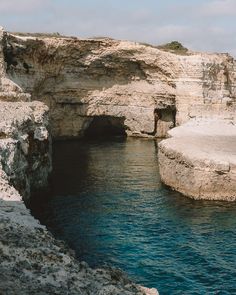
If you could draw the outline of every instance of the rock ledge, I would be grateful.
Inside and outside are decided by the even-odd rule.
[[[161,179],[165,184],[189,197],[197,199],[236,201],[236,123],[216,120],[200,121],[196,120],[174,129],[169,132],[170,138],[159,143],[159,160]]]

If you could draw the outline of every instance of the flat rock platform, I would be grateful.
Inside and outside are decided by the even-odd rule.
[[[165,184],[187,196],[196,199],[236,201],[236,124],[232,122],[210,120],[208,121],[191,121],[183,126],[172,129],[169,133],[170,138],[162,141],[159,145],[159,162],[161,178]]]

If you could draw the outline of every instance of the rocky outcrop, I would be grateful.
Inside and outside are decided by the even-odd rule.
[[[164,107],[174,106],[174,88],[170,80],[172,69],[163,72],[158,67],[163,63],[162,56],[153,54],[157,50],[150,47],[107,39],[99,40],[83,40],[68,38],[46,38],[20,37],[6,34],[3,40],[4,54],[7,77],[17,85],[24,92],[30,93],[33,100],[40,100],[46,103],[50,108],[53,136],[82,136],[95,117],[110,117],[116,119],[114,124],[121,125],[131,135],[139,134],[143,131],[153,131],[153,111],[157,103],[164,103]],[[173,122],[168,120],[159,125],[159,133],[165,134]]]
[[[163,141],[159,145],[159,162],[161,179],[165,184],[189,197],[197,199],[236,201],[236,122],[216,121],[214,119],[210,121],[191,121],[180,127],[175,128],[169,132],[171,138]]]
[[[10,184],[17,188],[20,194],[24,196],[24,200],[27,201],[32,193],[47,187],[48,177],[51,171],[51,138],[48,132],[48,108],[43,103],[37,102],[26,103],[18,102],[0,102],[0,169],[7,178]],[[5,193],[3,189],[1,189],[0,194],[2,199],[7,199],[8,191]],[[9,197],[11,199],[11,193]]]
[[[48,176],[51,170],[50,137],[48,131],[48,109],[43,103],[37,102],[0,102],[0,237],[0,294],[7,294],[72,294],[125,294],[129,295],[134,294],[157,294],[156,289],[149,289],[133,284],[121,271],[113,269],[91,269],[86,263],[77,261],[72,252],[61,242],[55,240],[49,232],[31,215],[23,202],[28,200],[32,191],[44,188],[47,184]]]
[[[191,118],[208,116],[233,117],[235,112],[236,92],[235,78],[236,72],[236,61],[227,54],[206,54],[189,52],[179,55],[163,51],[155,47],[132,42],[107,39],[91,39],[39,37],[19,36],[6,33],[2,33],[1,44],[2,44],[1,55],[5,62],[4,77],[2,83],[3,93],[9,87],[9,93],[17,93],[25,100],[30,99],[25,93],[31,94],[31,100],[39,100],[44,102],[49,106],[52,125],[52,132],[54,137],[69,136],[82,136],[98,117],[102,119],[112,118],[108,123],[119,129],[123,128],[128,135],[139,136],[152,132],[154,127],[154,119],[153,112],[156,107],[162,111],[162,119],[158,122],[157,135],[161,137],[166,136],[168,130],[175,125],[183,124]],[[7,100],[15,100],[14,94],[8,95]]]

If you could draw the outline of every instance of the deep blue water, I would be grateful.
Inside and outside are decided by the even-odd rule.
[[[162,186],[159,175],[157,158],[158,154],[156,142],[151,140],[129,139],[114,139],[107,141],[85,142],[59,142],[54,144],[53,197],[47,205],[44,215],[43,220],[59,238],[66,240],[75,251],[80,260],[84,260],[94,267],[106,264],[121,268],[135,281],[149,287],[156,287],[161,294],[236,294],[236,203],[195,201],[187,198]]]

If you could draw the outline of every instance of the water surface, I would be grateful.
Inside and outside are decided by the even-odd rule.
[[[106,264],[121,268],[135,281],[149,287],[156,287],[161,294],[236,294],[236,203],[230,203],[194,201],[169,190],[161,185],[157,160],[158,154],[156,142],[151,140],[129,139],[115,139],[106,141],[86,142],[59,142],[54,144],[53,196],[41,218],[54,233],[58,237],[67,241],[74,250],[80,260],[84,260],[94,267]]]

